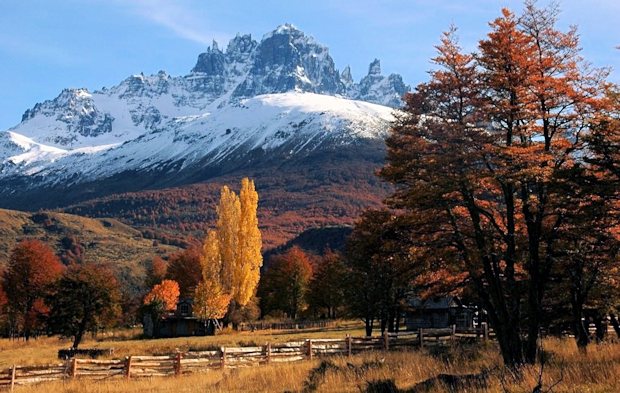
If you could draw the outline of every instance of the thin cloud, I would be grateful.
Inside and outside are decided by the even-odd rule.
[[[211,30],[206,26],[209,24],[207,15],[197,15],[198,7],[190,7],[186,2],[158,0],[134,0],[130,2],[121,2],[125,5],[129,5],[132,12],[148,20],[166,28],[178,36],[185,39],[204,45],[210,44],[214,39],[220,41],[226,41],[230,38],[229,34]]]

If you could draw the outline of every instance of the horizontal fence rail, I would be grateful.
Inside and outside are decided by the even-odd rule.
[[[362,352],[395,350],[409,348],[419,348],[428,345],[446,345],[458,340],[487,340],[491,335],[484,324],[481,328],[461,329],[452,328],[442,329],[421,329],[412,332],[388,333],[381,336],[359,337],[347,336],[343,338],[327,339],[310,339],[280,343],[268,343],[262,346],[222,347],[216,350],[204,351],[195,351],[158,356],[128,356],[124,359],[103,360],[74,358],[59,364],[28,366],[14,366],[8,369],[0,370],[0,388],[7,388],[12,391],[16,386],[48,381],[80,378],[98,380],[113,378],[134,378],[176,376],[201,372],[216,369],[248,367],[272,363],[291,362],[333,355],[348,356]]]
[[[333,327],[337,325],[337,321],[329,321],[310,321],[288,322],[263,322],[263,321],[252,323],[242,323],[238,325],[238,330],[243,331],[268,330],[294,330],[301,329],[324,328]]]

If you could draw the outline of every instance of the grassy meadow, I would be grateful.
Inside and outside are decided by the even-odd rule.
[[[341,338],[349,334],[355,336],[364,336],[363,326],[354,322],[342,322],[337,324],[335,328],[281,331],[273,330],[235,332],[231,330],[226,330],[216,336],[194,337],[184,337],[165,339],[140,339],[141,329],[115,331],[110,333],[100,334],[96,337],[86,336],[81,344],[80,348],[114,349],[114,353],[107,358],[123,358],[129,355],[162,355],[174,353],[178,351],[197,351],[214,349],[223,346],[249,346],[317,338]],[[13,364],[24,365],[49,364],[58,362],[57,355],[58,349],[71,348],[72,340],[55,337],[41,337],[27,342],[19,340],[0,339],[0,368],[7,368]]]
[[[337,356],[293,363],[275,364],[246,368],[207,371],[203,373],[179,377],[155,378],[135,380],[113,379],[101,381],[79,380],[47,383],[16,388],[16,392],[83,392],[87,393],[148,392],[392,392],[464,392],[519,393],[532,392],[539,380],[540,366],[526,367],[518,378],[502,369],[498,348],[494,342],[484,343],[480,342],[475,344],[458,344],[451,347],[427,347],[421,350],[367,353],[348,357]],[[543,371],[541,392],[570,393],[607,393],[620,392],[620,343],[607,343],[590,346],[586,356],[579,353],[572,339],[558,339],[550,338],[543,341],[547,361]],[[208,349],[224,345],[247,345],[288,341],[317,337],[341,337],[347,334],[362,335],[362,330],[355,324],[343,324],[337,329],[301,331],[228,332],[212,337],[203,337],[148,340],[135,339],[136,331],[123,331],[96,339],[90,338],[83,344],[84,348],[116,348],[113,357],[122,357],[131,354],[163,354],[177,351]],[[55,338],[42,338],[27,342],[0,340],[0,367],[4,368],[11,364],[36,364],[56,362],[56,350],[69,346],[69,342]],[[486,383],[465,384],[452,391],[442,381],[432,380],[440,374],[481,374],[487,375]],[[372,389],[380,381],[382,388]]]

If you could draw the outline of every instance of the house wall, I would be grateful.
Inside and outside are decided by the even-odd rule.
[[[419,310],[407,313],[405,317],[405,322],[407,330],[416,330],[422,328],[446,328],[450,327],[454,324],[459,328],[467,328],[473,326],[473,313],[467,309],[445,309],[441,310]]]
[[[208,322],[206,328],[203,321],[193,318],[174,319],[165,319],[160,322],[159,328],[157,333],[157,337],[178,337],[199,336],[214,335],[215,330],[212,322]]]

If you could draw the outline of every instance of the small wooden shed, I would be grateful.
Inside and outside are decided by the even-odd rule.
[[[174,312],[164,316],[156,323],[153,324],[152,321],[145,321],[144,326],[144,332],[146,337],[163,338],[197,336],[215,335],[215,326],[213,321],[206,321],[198,318],[193,315],[193,300],[189,298],[179,299],[179,301]]]
[[[405,313],[405,323],[408,330],[416,330],[422,328],[447,328],[455,324],[457,328],[469,328],[473,327],[474,315],[474,310],[464,305],[459,298],[451,296],[444,296],[425,299],[417,297],[409,298],[407,311]]]

